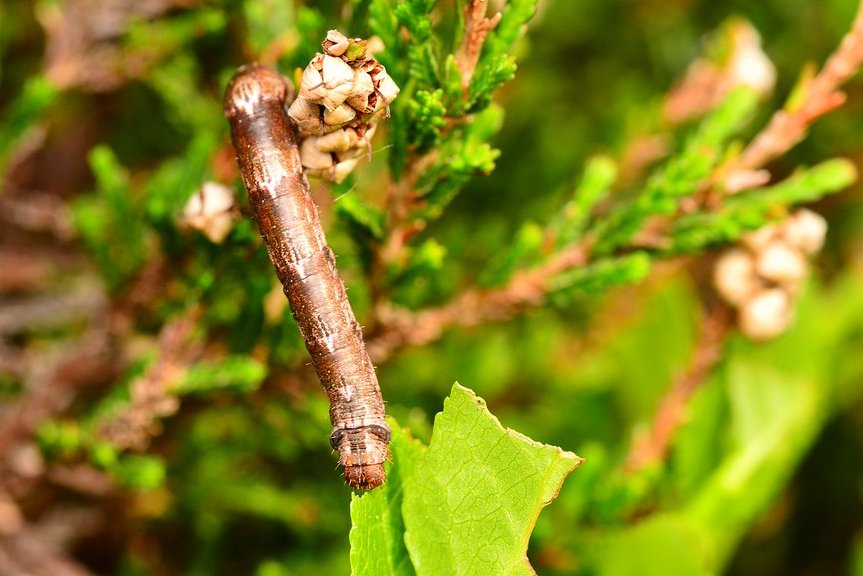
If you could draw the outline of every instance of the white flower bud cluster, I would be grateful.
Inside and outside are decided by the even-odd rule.
[[[200,189],[191,196],[185,205],[182,217],[184,225],[200,231],[213,243],[220,244],[227,236],[233,228],[235,199],[233,191],[224,185],[214,182],[205,182]]]
[[[352,171],[362,156],[369,153],[371,140],[379,118],[387,114],[389,105],[399,93],[398,87],[380,63],[371,55],[365,40],[348,38],[337,30],[330,30],[322,46],[325,53],[316,55],[304,70],[298,95],[287,112],[299,130],[301,160],[307,174],[324,178],[339,183]]]
[[[724,253],[717,262],[714,272],[714,285],[721,297],[738,311],[738,323],[741,330],[746,336],[754,340],[766,340],[778,336],[789,326],[793,317],[793,300],[800,290],[809,270],[808,258],[817,253],[823,245],[827,229],[826,221],[819,215],[811,211],[803,209],[793,214],[784,222],[767,226],[742,237],[741,245]]]

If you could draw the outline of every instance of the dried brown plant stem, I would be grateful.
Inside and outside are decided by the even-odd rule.
[[[730,311],[724,306],[716,305],[702,321],[698,338],[688,366],[674,381],[672,386],[661,401],[648,430],[636,437],[624,467],[632,473],[663,460],[669,451],[676,433],[685,420],[687,407],[695,392],[700,388],[716,365],[721,359],[725,341],[732,325]]]
[[[810,125],[817,119],[844,104],[847,96],[838,89],[857,73],[863,63],[863,1],[858,6],[858,12],[851,29],[844,37],[838,49],[830,56],[822,69],[803,86],[802,100],[789,109],[777,111],[764,130],[756,136],[730,169],[736,171],[754,170],[785,153],[804,138]]]

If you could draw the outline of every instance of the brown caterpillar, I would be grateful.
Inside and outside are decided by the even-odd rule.
[[[330,401],[330,418],[334,428],[329,441],[339,456],[347,483],[358,490],[370,490],[383,484],[390,430],[385,421],[385,410],[375,371],[365,347],[362,334],[335,266],[334,254],[328,246],[301,162],[293,127],[285,111],[290,87],[276,71],[260,65],[249,65],[239,69],[228,85],[224,105],[239,166],[266,247],[322,385]]]

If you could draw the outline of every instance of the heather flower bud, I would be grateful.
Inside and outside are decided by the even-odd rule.
[[[783,289],[773,288],[761,292],[751,299],[740,309],[738,319],[741,330],[746,336],[754,340],[766,340],[780,335],[789,325],[792,319],[790,297]]]
[[[341,58],[318,54],[310,63],[303,72],[299,94],[298,98],[302,98],[314,104],[319,104],[330,110],[336,108],[344,102],[351,92],[353,81],[353,70]]]
[[[801,250],[808,255],[812,255],[818,252],[823,246],[827,230],[827,224],[824,218],[818,214],[809,210],[801,209],[795,213],[789,218],[784,227],[784,237],[789,244]]]
[[[714,271],[714,284],[720,296],[730,304],[737,306],[741,305],[755,293],[762,285],[755,272],[755,262],[751,254],[741,249],[735,249],[727,252],[717,261]]]
[[[233,224],[233,209],[235,204],[233,190],[221,184],[213,182],[205,182],[199,191],[194,194],[188,201],[183,212],[183,220],[186,225],[200,231],[211,241],[217,244],[221,243],[231,231]]]
[[[801,253],[784,242],[776,240],[765,246],[758,256],[756,266],[757,273],[765,279],[779,283],[796,283],[803,279],[807,272],[807,263],[805,257]]]
[[[319,150],[326,152],[344,152],[356,146],[360,139],[355,130],[348,127],[317,138],[316,145]]]
[[[344,104],[332,110],[325,110],[323,119],[325,124],[329,126],[340,126],[348,123],[357,118],[357,111],[348,104]]]
[[[316,55],[304,71],[298,96],[288,110],[288,114],[298,128],[302,163],[308,174],[338,181],[343,180],[355,166],[359,158],[371,150],[370,140],[381,115],[400,91],[382,65],[374,59],[365,40],[348,38],[336,30],[331,30],[322,44],[325,53]]]
[[[752,88],[760,94],[769,94],[774,88],[776,77],[776,71],[775,67],[767,55],[762,51],[760,34],[746,21],[735,21],[731,27],[730,34],[733,44],[733,53],[728,66],[729,79],[732,86],[747,86]]]
[[[320,71],[313,60],[304,70],[301,78],[300,95],[305,99],[310,99],[310,95],[317,97],[319,91],[321,91],[324,86],[324,81]]]
[[[375,92],[374,84],[371,77],[367,72],[361,71],[357,71],[354,80],[353,88],[350,96],[348,97],[347,102],[350,106],[362,113],[369,113],[373,111],[374,106],[370,104],[370,98],[372,98]]]
[[[378,76],[378,81],[377,90],[385,102],[387,104],[391,103],[399,93],[400,89],[392,79],[381,66],[382,71]]]
[[[743,245],[757,254],[769,244],[779,235],[780,231],[779,227],[774,225],[767,225],[757,230],[744,234],[741,238]]]
[[[332,173],[332,180],[336,183],[341,183],[354,169],[359,161],[359,158],[350,158],[342,161],[336,164]]]
[[[827,225],[822,217],[808,210],[800,210],[781,223],[769,225],[741,237],[743,248],[729,251],[716,263],[714,283],[719,294],[738,310],[738,323],[744,335],[757,340],[765,340],[776,336],[786,329],[791,322],[793,298],[800,290],[809,268],[806,256],[816,253],[823,244]]]
[[[298,96],[288,109],[288,114],[299,130],[299,136],[301,137],[313,134],[319,134],[323,132],[323,121],[321,116],[320,107],[310,102],[304,98]]]
[[[321,151],[316,144],[317,137],[309,137],[302,142],[300,146],[300,155],[302,165],[308,170],[329,170],[333,165],[332,153]]]
[[[324,51],[328,54],[334,56],[342,56],[348,49],[350,42],[346,36],[337,30],[329,30],[327,33],[326,38],[323,44]]]

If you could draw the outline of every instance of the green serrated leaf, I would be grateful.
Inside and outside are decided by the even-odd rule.
[[[443,410],[435,419],[435,426],[430,446],[416,464],[405,486],[403,511],[406,530],[405,541],[418,576],[448,574],[533,574],[526,558],[526,549],[529,536],[540,510],[555,497],[565,476],[582,462],[576,455],[558,448],[537,443],[514,431],[505,428],[487,411],[485,402],[468,389],[455,384]]]
[[[424,448],[420,442],[413,439],[391,419],[389,423],[393,432],[390,445],[392,452],[398,457],[398,466],[389,466],[387,482],[384,488],[360,495],[353,494],[351,504],[351,514],[352,526],[350,535],[352,576],[414,576],[415,574],[403,537],[405,529],[402,513],[405,477],[410,475],[413,465],[421,458]]]
[[[437,417],[430,446],[426,448],[393,425],[392,451],[393,461],[387,482],[382,488],[354,499],[352,504],[351,561],[354,576],[512,574],[534,574],[526,558],[527,542],[540,510],[555,498],[565,476],[582,462],[581,458],[559,448],[538,443],[502,425],[486,408],[485,402],[468,389],[456,384]],[[406,531],[402,540],[400,530],[403,525]]]

